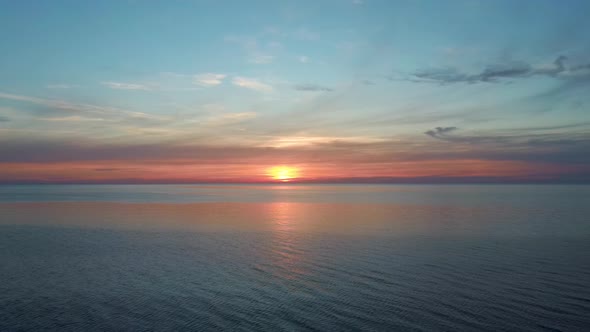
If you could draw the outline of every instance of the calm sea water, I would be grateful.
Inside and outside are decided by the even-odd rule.
[[[0,186],[0,331],[93,331],[216,330],[293,331],[306,330],[339,331],[355,330],[380,331],[590,331],[590,186],[442,185],[192,185]]]

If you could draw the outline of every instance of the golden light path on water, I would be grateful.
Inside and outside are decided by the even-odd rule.
[[[302,248],[296,233],[298,216],[302,217],[293,209],[297,209],[297,204],[288,202],[277,202],[268,206],[270,215],[272,215],[272,246],[270,251],[272,254],[272,262],[275,267],[273,272],[282,278],[289,279],[296,279],[299,275],[304,274],[302,265],[305,255],[305,248]]]

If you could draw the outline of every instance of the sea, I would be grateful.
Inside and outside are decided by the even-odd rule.
[[[342,184],[320,185],[286,183],[282,184],[162,185],[0,185],[0,331],[590,331],[590,185],[386,185]]]

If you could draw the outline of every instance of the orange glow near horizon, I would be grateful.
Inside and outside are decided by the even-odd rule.
[[[370,180],[374,178],[410,179],[415,178],[419,181],[424,177],[462,178],[477,177],[516,177],[524,179],[538,179],[547,174],[554,176],[568,172],[580,172],[585,170],[584,165],[562,165],[534,163],[518,161],[496,161],[464,159],[451,161],[445,160],[432,160],[412,162],[401,161],[388,163],[374,163],[362,162],[335,164],[311,163],[301,160],[296,166],[285,164],[274,164],[267,160],[251,163],[202,163],[181,159],[170,159],[166,160],[140,160],[136,161],[116,160],[82,161],[39,163],[31,162],[9,163],[0,163],[0,183],[119,183],[191,183],[208,182],[231,183],[250,183],[265,182],[286,183],[302,181],[318,181],[336,179],[340,182],[344,182],[348,179],[366,178]]]
[[[284,166],[277,166],[268,168],[267,173],[272,179],[277,180],[283,182],[288,182],[299,177],[299,169],[294,167]]]

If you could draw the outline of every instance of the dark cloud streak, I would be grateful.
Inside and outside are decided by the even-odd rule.
[[[567,57],[562,55],[553,61],[553,67],[535,67],[528,63],[520,61],[514,61],[488,65],[479,73],[473,74],[469,74],[461,72],[457,69],[451,67],[426,69],[420,70],[401,80],[419,83],[438,83],[442,84],[463,83],[467,83],[471,84],[484,82],[487,83],[496,83],[500,82],[504,79],[519,78],[523,78],[535,76],[543,76],[566,79],[577,79],[590,77],[590,64],[577,65],[568,67],[566,64]]]
[[[328,87],[323,86],[314,84],[299,84],[294,86],[294,89],[298,91],[317,92],[329,92],[333,91],[333,89]]]
[[[457,127],[437,127],[432,130],[429,130],[425,132],[425,134],[434,138],[445,139],[449,133],[450,133],[458,129]]]

